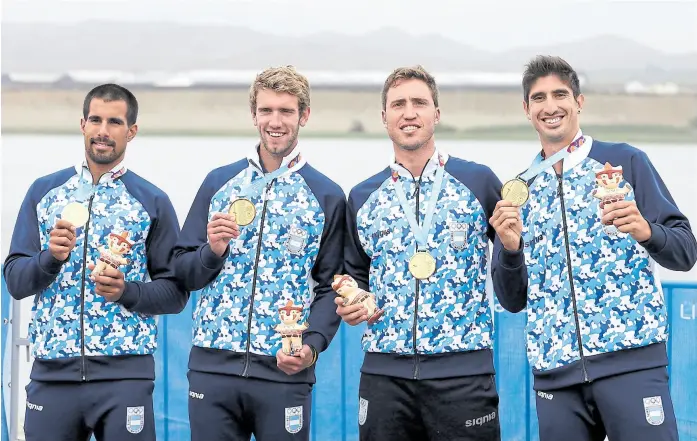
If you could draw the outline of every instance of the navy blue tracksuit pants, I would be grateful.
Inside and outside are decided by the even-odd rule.
[[[288,383],[231,375],[208,373],[189,370],[189,417],[192,441],[250,441],[252,433],[257,441],[309,441],[312,384],[306,383]]]
[[[499,400],[494,376],[489,374],[439,379],[414,380],[362,373],[359,388],[359,432],[361,441],[501,441],[498,410]]]
[[[651,369],[626,373],[600,379],[593,382],[560,389],[537,392],[536,402],[539,425],[540,441],[603,441],[606,436],[612,441],[678,441],[677,425],[671,398],[669,392],[668,375],[665,366]]]
[[[139,379],[137,380],[117,380],[74,383],[76,382],[45,382],[33,380],[26,386],[27,400],[24,428],[26,441],[87,441],[93,433],[97,441],[156,441],[152,396],[155,383],[151,380]]]

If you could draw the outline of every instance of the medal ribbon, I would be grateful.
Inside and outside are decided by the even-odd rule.
[[[300,161],[300,154],[286,165],[272,172],[262,175],[262,177],[252,182],[253,171],[251,167],[248,168],[249,184],[242,188],[238,196],[239,197],[247,197],[252,198],[258,195],[261,189],[263,188],[275,179],[286,173]]]
[[[585,142],[585,137],[582,136],[573,141],[570,145],[543,161],[532,165],[526,172],[519,176],[520,179],[526,182],[540,173],[544,170],[552,166],[558,162],[565,159],[573,152],[582,146]]]
[[[397,195],[406,217],[411,227],[412,231],[419,246],[426,249],[429,230],[430,231],[436,205],[442,187],[444,172],[444,166],[439,156],[439,164],[434,181],[431,198],[427,207],[426,217],[422,226],[419,225],[416,219],[415,214],[409,207],[403,187],[399,179],[395,180],[394,184]]]

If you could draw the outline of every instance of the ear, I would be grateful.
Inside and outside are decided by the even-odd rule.
[[[531,117],[529,113],[529,108],[528,103],[525,102],[525,100],[523,100],[523,108],[524,112],[529,120],[531,120]]]
[[[440,109],[438,108],[436,108],[435,117],[435,124],[438,124],[440,119]]]
[[[256,127],[257,125],[257,121],[256,112],[255,110],[251,110],[252,117],[254,126]]]
[[[80,129],[82,134],[85,135],[85,130],[86,120],[83,118],[81,118],[80,123]]]
[[[310,107],[306,107],[303,111],[301,115],[300,114],[299,125],[302,127],[304,127],[308,120],[310,115]]]
[[[386,112],[383,110],[381,113],[381,117],[383,125],[386,127],[387,125],[386,116]]]
[[[129,127],[127,135],[127,142],[130,142],[136,135],[138,131],[138,127],[137,124],[134,124]]]
[[[584,104],[585,98],[583,94],[579,94],[579,95],[576,100],[578,106],[578,110],[580,114]]]

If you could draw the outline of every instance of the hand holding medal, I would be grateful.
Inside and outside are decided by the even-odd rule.
[[[207,226],[207,236],[210,247],[213,252],[220,257],[224,255],[230,241],[239,237],[240,231],[234,214],[218,213],[214,213],[210,221]]]
[[[495,209],[489,222],[495,230],[504,248],[509,251],[516,251],[520,249],[520,243],[522,232],[522,223],[519,211],[519,206],[508,200],[502,200],[496,203]]]

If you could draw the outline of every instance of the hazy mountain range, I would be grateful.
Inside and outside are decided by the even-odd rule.
[[[293,64],[300,69],[327,70],[388,70],[400,65],[420,63],[432,71],[478,71],[521,72],[526,62],[536,54],[561,55],[595,84],[619,83],[634,80],[649,82],[672,81],[681,84],[697,85],[697,53],[671,54],[662,52],[618,36],[605,35],[561,45],[517,48],[501,52],[486,51],[437,35],[415,36],[398,29],[386,28],[359,36],[330,33],[321,33],[300,37],[291,37],[262,33],[245,28],[217,25],[185,25],[165,23],[129,23],[91,21],[73,25],[2,23],[2,72],[63,72],[71,70],[177,71],[199,69],[260,69],[270,65]]]

